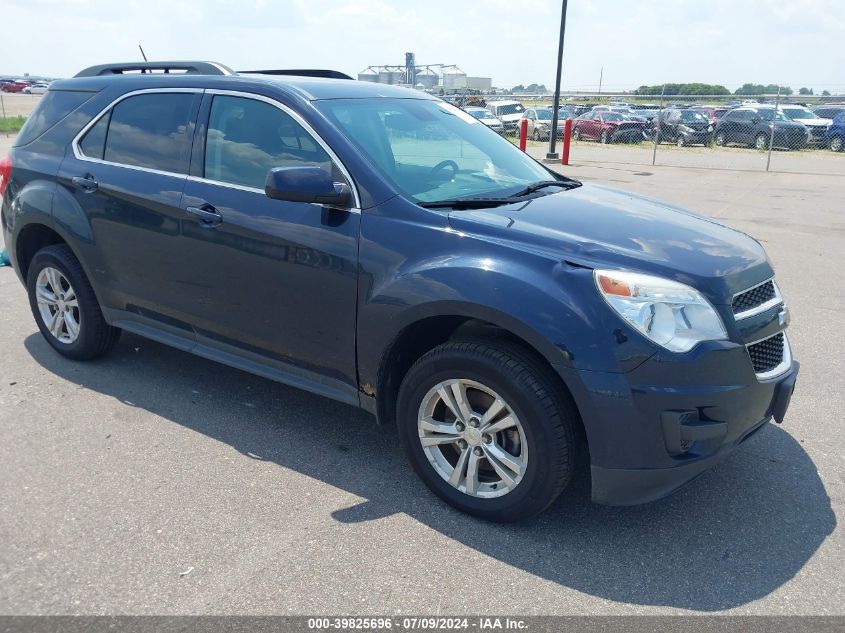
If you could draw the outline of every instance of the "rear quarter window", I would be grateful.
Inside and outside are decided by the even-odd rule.
[[[14,147],[23,146],[33,141],[50,129],[91,98],[96,93],[77,91],[60,91],[50,90],[43,95],[38,105],[20,131],[13,144]]]

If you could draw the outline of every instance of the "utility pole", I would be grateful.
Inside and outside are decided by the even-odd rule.
[[[567,7],[567,0],[562,0],[561,20],[559,36],[559,42],[557,66],[556,83],[550,133],[549,150],[546,156],[546,161],[558,161],[560,157],[556,150],[556,143],[558,116],[560,104],[560,95],[562,71],[562,64]]]
[[[603,77],[603,65],[600,70],[600,77],[598,87],[598,95],[600,98],[601,93]]]

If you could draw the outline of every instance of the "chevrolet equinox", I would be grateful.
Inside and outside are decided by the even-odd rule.
[[[411,89],[356,81],[333,71],[235,71],[207,61],[99,65],[52,84],[0,165],[3,230],[11,261],[26,289],[37,327],[57,353],[82,362],[112,349],[123,330],[364,409],[394,425],[413,468],[434,493],[462,511],[501,522],[529,517],[547,508],[570,482],[579,455],[589,464],[594,502],[633,505],[664,497],[709,468],[771,420],[782,422],[798,372],[785,331],[789,317],[765,251],[753,238],[707,218],[649,199],[558,175],[520,151],[477,119],[437,98]]]

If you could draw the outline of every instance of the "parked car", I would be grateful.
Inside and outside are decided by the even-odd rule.
[[[115,346],[123,330],[364,409],[396,428],[399,442],[422,480],[438,495],[461,510],[492,520],[518,520],[546,509],[569,483],[580,455],[589,460],[593,500],[607,504],[632,504],[662,498],[713,466],[770,421],[783,422],[798,372],[786,334],[788,315],[761,243],[732,228],[647,198],[560,176],[442,100],[413,89],[343,79],[341,73],[302,71],[253,76],[205,61],[98,65],[51,85],[0,164],[0,223],[13,267],[25,286],[33,316],[47,346],[73,361],[92,360]],[[357,424],[337,429],[355,452]],[[129,363],[111,371],[132,372]]]
[[[639,142],[646,138],[644,122],[631,120],[619,113],[607,111],[595,110],[583,115],[574,121],[573,128],[573,139],[578,140],[596,140],[604,144],[618,142]]]
[[[509,100],[502,100],[500,101],[493,101],[488,104],[488,108],[492,114],[502,121],[506,134],[514,134],[518,133],[518,125],[526,108],[519,101]]]
[[[549,140],[551,132],[552,120],[552,110],[545,108],[530,108],[525,111],[522,118],[527,120],[527,131],[528,137],[536,141],[542,141]],[[559,117],[557,123],[557,129],[556,138],[562,138],[565,120]]]
[[[632,110],[634,114],[638,117],[644,119],[648,123],[652,123],[662,110],[658,108],[636,108]]]
[[[504,124],[488,110],[482,107],[466,107],[465,111],[472,116],[491,129],[500,134],[504,133]]]
[[[845,109],[836,115],[832,122],[832,124],[826,131],[824,140],[826,145],[830,150],[838,152],[842,151],[845,146]]]
[[[825,146],[825,133],[832,123],[832,118],[823,118],[804,106],[787,104],[782,104],[779,109],[791,120],[799,122],[805,126],[809,133],[808,143],[814,145],[821,146]]]
[[[676,143],[680,147],[697,144],[706,145],[711,141],[714,127],[704,113],[693,109],[678,109],[670,108],[662,111],[652,124],[651,135],[659,143],[665,141]]]
[[[741,144],[760,149],[768,149],[771,137],[775,147],[795,150],[804,148],[808,142],[809,134],[806,127],[802,124],[791,120],[780,111],[768,106],[739,107],[729,111],[719,120],[714,133],[714,143],[719,146],[726,146],[732,144]]]
[[[14,80],[2,84],[2,91],[10,93],[19,93],[30,86],[29,82],[18,80]]]
[[[826,104],[812,108],[813,112],[819,117],[833,120],[837,115],[845,111],[845,104]]]
[[[37,82],[24,88],[20,91],[25,94],[44,94],[47,90],[49,88],[49,84],[44,82]]]
[[[691,109],[703,112],[708,118],[711,124],[715,127],[721,118],[730,108],[722,106],[698,105],[694,105],[689,109]]]

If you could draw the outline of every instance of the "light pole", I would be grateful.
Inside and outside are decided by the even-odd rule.
[[[550,141],[549,150],[546,156],[546,160],[553,161],[559,160],[559,156],[556,150],[556,141],[558,117],[558,113],[560,105],[560,95],[562,68],[562,62],[566,19],[567,7],[567,0],[562,0],[561,22],[560,26],[558,55],[557,66],[556,83],[550,133]]]

